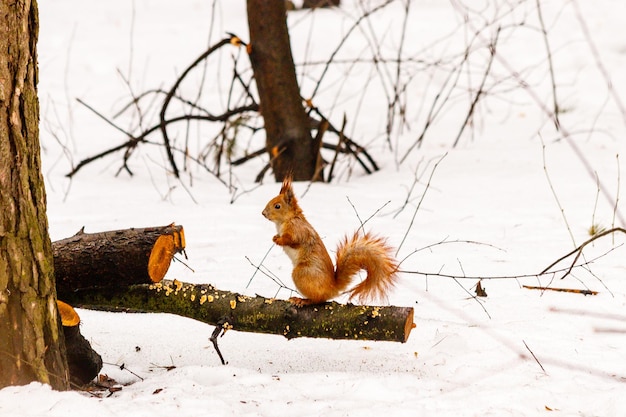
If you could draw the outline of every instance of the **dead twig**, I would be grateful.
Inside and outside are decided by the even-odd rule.
[[[336,164],[340,149],[342,148],[345,138],[345,130],[347,122],[347,118],[345,113],[344,113],[341,130],[339,133],[339,139],[333,159],[330,165],[329,170],[327,177],[327,183],[332,181],[334,169]]]
[[[572,230],[570,226],[564,209],[557,194],[552,182],[547,168],[546,159],[546,147],[542,137],[540,137],[542,144],[542,154],[543,170],[550,189],[553,196],[558,207],[568,232],[573,244],[576,245],[576,242]]]
[[[501,28],[498,26],[494,39],[488,46],[490,57],[482,79],[474,98],[471,103],[465,119],[463,122],[455,140],[452,146],[456,147],[466,126],[469,124],[474,114],[475,109],[480,99],[485,92],[485,84],[490,73],[493,62],[496,55],[496,47]]]
[[[217,340],[221,333],[222,338],[228,330],[233,328],[229,323],[229,318],[222,318],[217,323],[213,332],[209,339],[211,342],[215,350],[218,355],[222,365],[226,365],[228,362],[226,362],[219,348]]]
[[[590,260],[575,265],[552,270],[545,270],[539,273],[508,275],[495,275],[491,276],[481,275],[461,275],[463,276],[442,273],[441,270],[437,272],[429,272],[414,270],[409,270],[399,269],[398,272],[400,273],[423,276],[427,279],[431,277],[454,279],[487,280],[518,280],[526,278],[533,278],[537,279],[543,276],[553,276],[560,273],[570,272],[575,268],[585,268],[614,250],[616,248],[613,248],[608,251]],[[427,248],[443,243],[464,243],[467,241],[447,241],[427,246]],[[406,262],[407,258],[418,252],[420,250],[416,250],[402,260],[400,263]],[[567,257],[567,255],[552,264],[554,266]],[[478,243],[476,242],[466,242],[469,243]],[[571,256],[573,252],[568,255]]]
[[[546,291],[563,292],[579,294],[586,295],[597,295],[598,293],[597,291],[565,288],[557,288],[553,287],[537,286],[523,285],[523,288],[535,290]]]
[[[163,103],[159,116],[160,122],[159,127],[163,137],[163,141],[170,164],[174,174],[177,178],[180,176],[178,168],[176,163],[174,157],[167,132],[166,113],[169,104],[178,88],[189,72],[196,66],[202,62],[215,51],[227,44],[230,44],[234,42],[235,36],[231,35],[230,37],[222,39],[221,41],[211,47],[197,58],[193,63],[186,68],[176,81],[166,96]]]
[[[399,252],[407,237],[412,227],[415,220],[416,216],[427,193],[430,187],[432,179],[437,168],[442,161],[447,155],[447,153],[438,159],[435,163],[431,172],[425,189],[413,213],[413,215],[405,233],[400,243],[397,248],[396,253],[396,257]]]
[[[351,33],[360,26],[361,23],[371,15],[383,9],[390,4],[393,3],[393,0],[387,0],[382,4],[370,10],[364,12],[353,24],[348,30],[335,49],[331,54],[326,62],[324,67],[315,87],[312,92],[310,96],[311,101],[315,97],[328,70],[330,66],[333,62],[337,54],[349,38]]]
[[[546,49],[548,67],[551,81],[553,108],[553,120],[556,130],[560,131],[560,117],[559,119],[560,109],[558,103],[556,85],[552,54],[548,38],[548,34],[543,17],[541,5],[541,0],[536,0],[536,6],[538,18],[540,25],[541,31]]]
[[[139,143],[147,143],[156,144],[156,142],[151,142],[147,140],[148,136],[161,129],[162,123],[146,129],[140,134],[136,136],[116,125],[80,99],[77,100],[116,129],[122,132],[131,139],[117,146],[113,147],[93,156],[81,160],[66,176],[71,178],[82,168],[86,165],[96,160],[123,149],[136,146]],[[182,121],[195,120],[207,121],[211,122],[224,121],[237,114],[252,111],[258,111],[258,105],[254,104],[249,105],[230,110],[220,115],[184,115],[168,119],[163,122],[166,126],[173,123],[177,123]]]
[[[554,266],[573,255],[574,255],[574,259],[569,266],[563,270],[564,272],[560,279],[563,279],[568,276],[576,265],[576,263],[583,252],[583,249],[589,244],[607,235],[619,232],[626,234],[626,229],[620,227],[616,227],[597,234],[586,241],[571,251],[559,258],[544,269],[539,275],[544,275],[548,273]]]
[[[522,340],[523,343],[526,348],[530,353],[543,372],[547,375],[547,373],[545,370],[545,369],[541,363],[535,355],[533,351],[532,351],[524,340]]]

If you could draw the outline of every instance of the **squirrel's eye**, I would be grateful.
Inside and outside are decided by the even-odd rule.
[[[281,207],[282,206],[278,203],[274,205],[274,209],[279,210]]]

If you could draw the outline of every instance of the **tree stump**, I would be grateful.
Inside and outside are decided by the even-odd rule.
[[[90,344],[80,332],[80,318],[77,312],[69,305],[61,301],[56,301],[62,321],[63,330],[65,338],[66,351],[71,384],[75,387],[79,387],[85,385],[96,377],[102,368],[103,362],[101,356],[93,350]]]

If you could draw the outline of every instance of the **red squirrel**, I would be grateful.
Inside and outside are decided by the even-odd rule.
[[[336,270],[319,234],[306,219],[293,192],[291,175],[284,179],[279,195],[270,200],[262,212],[266,218],[276,224],[277,233],[272,239],[274,243],[282,247],[293,263],[292,277],[297,290],[304,298],[292,297],[288,300],[297,306],[322,303],[336,297],[345,291],[357,272],[362,269],[367,270],[367,277],[360,283],[348,291],[351,299],[355,297],[361,302],[377,298],[384,298],[396,281],[398,265],[392,254],[392,248],[388,246],[383,238],[374,237],[368,233],[361,235],[357,232],[350,237],[346,236],[337,248]]]

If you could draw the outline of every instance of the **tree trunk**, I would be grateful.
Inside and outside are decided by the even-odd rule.
[[[302,6],[303,9],[312,8],[319,8],[336,7],[340,5],[340,0],[304,0]]]
[[[316,174],[320,144],[312,139],[308,117],[304,109],[297,81],[291,50],[286,18],[285,4],[283,1],[247,0],[247,9],[250,38],[250,58],[260,99],[260,110],[264,120],[266,135],[266,148],[271,160],[271,164],[276,181],[280,181],[291,172],[295,180],[312,180]]]
[[[175,254],[184,250],[185,246],[184,231],[182,226],[173,224],[168,226],[143,228],[135,228],[95,233],[85,233],[81,230],[75,235],[69,238],[53,242],[54,265],[58,298],[64,300],[66,294],[85,287],[126,286],[133,284],[154,283],[161,281],[164,277]]]
[[[406,342],[413,327],[413,307],[344,305],[333,302],[299,308],[284,300],[270,299],[259,296],[252,297],[226,291],[219,290],[208,284],[191,284],[178,281],[164,280],[156,284],[133,285],[125,287],[91,288],[68,293],[66,301],[77,307],[104,309],[112,311],[144,311],[176,314],[229,329],[251,332],[277,334],[289,338],[306,337],[359,340],[377,340]]]
[[[36,0],[15,1],[2,0],[0,4],[0,333],[0,387],[23,384],[38,381],[49,384],[56,389],[68,389],[69,379],[62,328],[57,309],[51,244],[48,233],[44,184],[41,172],[39,134],[39,106],[37,96],[37,61],[38,13]]]

